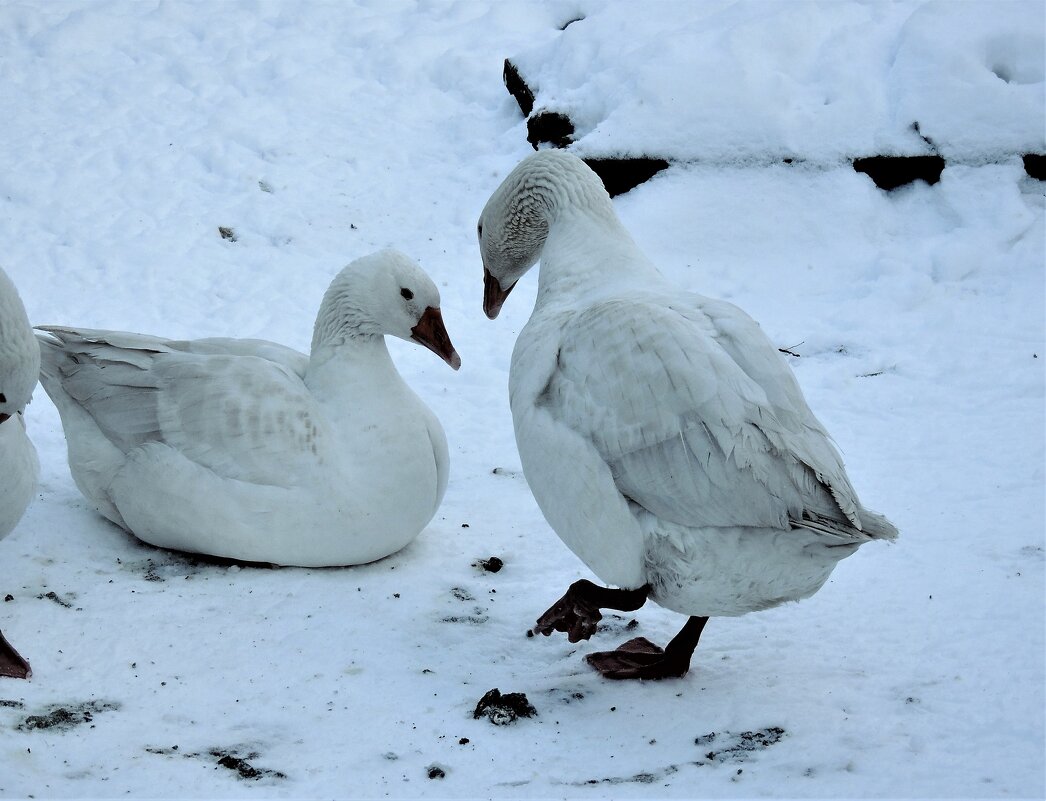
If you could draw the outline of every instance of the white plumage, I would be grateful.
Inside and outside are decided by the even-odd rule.
[[[384,342],[386,333],[423,343],[456,368],[460,363],[441,321],[437,288],[416,264],[398,251],[386,250],[352,262],[334,279],[319,310],[309,357],[271,342],[240,339],[173,341],[130,333],[49,327],[42,329],[42,383],[60,411],[67,439],[71,472],[79,488],[103,515],[152,545],[249,561],[306,566],[348,565],[372,561],[397,551],[414,539],[434,515],[447,486],[449,456],[445,436],[437,419],[398,374]]]
[[[8,535],[21,519],[35,491],[39,467],[36,452],[27,434],[23,414],[36,385],[40,362],[40,353],[18,292],[4,271],[0,268],[0,465],[0,539]],[[27,678],[30,674],[29,666],[0,635],[0,675]]]
[[[826,433],[806,403],[793,374],[755,321],[734,305],[680,290],[665,280],[623,228],[598,177],[580,160],[565,151],[542,151],[525,159],[492,195],[481,216],[479,233],[486,277],[485,310],[493,318],[518,279],[540,258],[539,291],[533,314],[517,339],[511,362],[510,399],[523,471],[547,520],[560,537],[604,582],[628,589],[646,588],[657,603],[692,616],[736,615],[811,595],[823,584],[837,562],[871,539],[894,539],[897,531],[883,518],[863,508]]]

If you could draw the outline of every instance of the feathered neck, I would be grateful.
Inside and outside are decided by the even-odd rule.
[[[508,189],[518,199],[519,211],[539,211],[551,227],[561,214],[584,209],[593,217],[617,220],[610,198],[599,177],[579,158],[563,151],[541,151],[523,162],[517,167],[515,181],[508,181]]]
[[[352,274],[341,276],[329,286],[323,298],[315,321],[312,342],[313,352],[325,346],[335,347],[356,342],[369,342],[383,337],[383,333],[375,321],[373,312],[367,305],[367,293],[358,286]]]
[[[540,256],[538,303],[554,297],[570,298],[580,292],[602,292],[623,281],[648,283],[661,279],[660,274],[638,247],[619,219],[600,178],[578,158],[560,151],[544,151],[541,158],[533,158],[521,175],[522,195],[532,198],[529,202],[539,207],[546,230]]]

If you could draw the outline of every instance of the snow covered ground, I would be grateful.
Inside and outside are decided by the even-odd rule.
[[[322,290],[342,264],[384,245],[418,258],[441,288],[445,321],[464,362],[458,374],[422,348],[390,343],[401,372],[442,419],[451,445],[452,479],[442,510],[414,544],[388,559],[356,569],[274,570],[212,564],[144,546],[92,513],[70,480],[59,417],[41,389],[26,416],[43,465],[38,497],[0,553],[0,629],[34,666],[32,681],[0,680],[0,797],[1041,797],[1044,787],[1044,187],[1025,174],[1019,154],[1044,148],[1042,3],[656,3],[633,15],[624,3],[570,2],[6,2],[0,4],[0,210],[2,260],[35,323],[123,329],[176,337],[259,336],[306,350]],[[610,156],[649,146],[680,162],[614,202],[637,240],[680,285],[741,304],[784,347],[812,406],[839,443],[861,498],[901,527],[898,544],[863,547],[812,600],[709,625],[686,679],[656,683],[607,683],[585,665],[583,655],[639,633],[663,644],[684,621],[655,605],[616,619],[589,644],[524,636],[535,618],[586,570],[546,526],[519,471],[505,389],[511,344],[529,314],[537,281],[525,278],[495,323],[483,318],[475,221],[490,191],[528,150],[525,121],[500,80],[504,57],[539,71],[538,103],[560,103],[579,116],[577,152]],[[846,159],[925,145],[909,128],[915,120],[950,160],[939,182],[881,192]],[[525,693],[539,714],[504,727],[471,716],[478,700],[492,688]],[[475,564],[493,555],[505,562],[496,574]]]

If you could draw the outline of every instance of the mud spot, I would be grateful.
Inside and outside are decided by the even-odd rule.
[[[142,560],[130,561],[117,560],[118,565],[125,571],[140,575],[143,581],[161,583],[173,580],[190,580],[198,576],[206,578],[212,575],[220,575],[224,572],[234,572],[243,568],[271,569],[275,566],[267,563],[248,562],[200,554],[192,554],[169,551]]]
[[[441,622],[450,623],[463,623],[473,625],[482,625],[489,621],[489,616],[481,614],[483,610],[476,608],[477,614],[465,615],[461,616],[455,615],[447,616],[441,619]]]
[[[604,617],[602,621],[597,625],[597,631],[603,633],[620,634],[633,631],[638,628],[639,624],[637,619],[633,618],[629,619],[617,614],[611,614]]]
[[[40,600],[50,600],[64,608],[70,609],[74,608],[72,601],[67,599],[77,597],[72,593],[68,594],[68,598],[64,597],[52,591],[49,592],[40,594],[35,597]]]
[[[681,764],[671,764],[653,770],[643,771],[627,776],[596,778],[568,783],[574,786],[637,784],[653,784],[659,782],[676,773],[683,767],[690,765],[698,767],[727,763],[734,764],[745,761],[750,753],[764,749],[780,741],[786,734],[785,729],[778,727],[769,727],[755,731],[748,731],[737,734],[729,732],[715,732],[695,738],[695,744],[704,749],[714,744],[715,748],[704,753],[704,761],[689,762]],[[738,768],[730,780],[737,781],[743,770]]]
[[[644,771],[628,776],[607,777],[599,779],[592,779],[569,783],[575,786],[589,786],[601,784],[615,785],[628,784],[652,784],[663,780],[679,771],[679,765],[669,765],[656,771]]]
[[[473,713],[473,718],[478,719],[486,715],[493,725],[506,725],[514,722],[521,717],[534,717],[538,712],[529,701],[524,693],[510,693],[502,694],[498,688],[493,688],[480,699]]]
[[[179,745],[175,745],[168,748],[152,746],[153,747],[146,747],[145,750],[147,753],[159,755],[174,755],[178,753],[179,749]]]
[[[479,606],[474,606],[470,614],[454,615],[448,615],[441,618],[441,622],[448,623],[462,623],[474,625],[481,625],[486,623],[489,619],[485,609]]]
[[[715,747],[705,753],[705,758],[711,762],[740,762],[745,760],[750,753],[764,749],[779,742],[786,733],[783,728],[777,726],[754,731],[748,731],[736,734],[730,732],[712,733],[696,738],[694,743],[702,749],[714,743]]]
[[[461,601],[474,601],[475,597],[466,589],[460,587],[456,587],[451,589],[451,594],[457,599]]]
[[[62,731],[66,731],[87,723],[92,723],[94,715],[107,711],[112,711],[120,709],[120,704],[116,702],[96,701],[91,701],[72,705],[57,705],[49,707],[45,713],[27,716],[16,728],[20,731],[30,731],[42,729]]]
[[[148,566],[142,577],[147,581],[154,582],[163,582],[167,580],[156,572],[156,565],[155,565],[152,560],[148,560]]]
[[[629,777],[623,777],[607,779],[603,781],[613,784],[628,783],[651,784],[659,778],[656,774],[647,772],[641,772]]]
[[[480,559],[473,563],[473,566],[478,567],[487,572],[496,573],[500,571],[504,566],[504,561],[500,558],[496,556],[492,556],[487,559]]]
[[[280,771],[255,767],[245,759],[218,749],[209,751],[210,755],[217,758],[217,765],[236,772],[240,779],[256,780],[266,778],[286,779],[287,775]],[[253,752],[246,756],[251,759],[256,759],[260,754]]]
[[[573,691],[560,688],[551,688],[546,692],[550,697],[565,704],[569,704],[581,701],[585,698],[585,693],[578,691]]]
[[[257,767],[250,762],[260,757],[259,752],[239,747],[211,748],[201,752],[181,752],[178,744],[170,747],[146,747],[145,752],[156,755],[208,761],[215,760],[214,765],[234,772],[240,780],[286,779],[287,775],[281,771]]]
[[[427,777],[430,779],[443,779],[446,775],[445,769],[438,765],[434,764],[427,767]]]

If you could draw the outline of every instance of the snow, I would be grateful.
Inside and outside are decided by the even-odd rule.
[[[630,3],[157,3],[65,1],[0,6],[0,74],[6,113],[0,135],[3,262],[35,323],[112,328],[177,337],[261,336],[305,351],[320,298],[330,279],[349,260],[390,244],[417,258],[441,288],[444,318],[464,363],[458,374],[422,348],[389,343],[401,372],[442,420],[451,446],[452,480],[438,516],[408,549],[356,569],[267,569],[209,564],[139,544],[90,510],[69,477],[59,417],[40,388],[26,418],[43,466],[38,496],[0,553],[0,629],[34,666],[32,681],[0,680],[0,796],[9,797],[1042,797],[1044,793],[1044,188],[1024,174],[1019,154],[1043,151],[1043,11],[1040,3],[657,3],[632,16]],[[812,406],[839,444],[860,497],[901,528],[895,547],[869,545],[841,564],[821,593],[799,604],[710,623],[685,680],[629,684],[604,682],[582,657],[637,633],[664,644],[684,620],[651,604],[583,644],[524,636],[530,624],[585,570],[545,524],[520,474],[505,389],[512,342],[529,313],[537,281],[525,278],[494,323],[484,319],[475,222],[489,193],[528,150],[525,121],[499,78],[506,56],[537,82],[538,102],[577,114],[582,155],[649,152],[680,162],[614,202],[638,242],[679,285],[741,304],[789,356]],[[908,127],[914,121],[950,160],[938,183],[882,192],[844,159],[883,152],[924,153],[929,146]],[[539,714],[499,728],[471,713],[491,688],[525,693]],[[61,707],[91,720],[36,730],[24,722]],[[768,745],[738,751],[743,732],[761,732]],[[496,574],[472,564],[494,554],[506,563]],[[238,759],[267,774],[243,778]]]
[[[815,0],[692,3],[685,0],[660,2],[656,13],[637,15],[629,3],[614,3],[567,26],[562,35],[518,54],[511,59],[536,95],[535,109],[563,112],[575,122],[577,151],[586,156],[630,155],[730,163],[796,158],[827,163],[877,154],[918,155],[937,153],[949,159],[981,163],[1016,153],[1043,152],[1045,8],[1039,1],[853,3]]]

